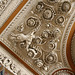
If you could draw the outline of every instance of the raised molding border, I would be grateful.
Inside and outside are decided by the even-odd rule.
[[[9,17],[15,10],[23,0],[11,0],[11,1],[4,9],[0,15],[0,29]],[[10,10],[10,11],[9,12],[9,10]]]

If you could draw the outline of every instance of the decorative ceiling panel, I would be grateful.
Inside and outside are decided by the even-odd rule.
[[[6,75],[9,74],[9,75],[34,75],[32,72],[29,71],[23,64],[21,63],[15,58],[8,51],[7,52],[5,48],[4,48],[0,45],[0,63],[2,63],[0,64],[1,66],[3,66],[3,68],[0,68],[0,72],[2,72],[0,75]],[[12,74],[10,74],[10,71]],[[7,70],[9,70],[9,72]],[[6,67],[4,68],[4,67]],[[5,69],[6,68],[6,70]],[[4,73],[2,74],[2,73]],[[18,64],[17,64],[18,63]],[[2,64],[2,65],[1,64]],[[2,71],[1,71],[2,70]],[[7,72],[7,73],[6,73]]]
[[[23,0],[0,0],[0,29],[2,27],[5,22],[9,17],[15,10],[18,6]]]
[[[10,23],[8,25],[5,29],[1,34],[0,39],[2,43],[6,46],[25,63],[33,69],[39,75],[75,75],[75,59],[74,61],[75,56],[74,54],[75,42],[74,38],[73,33],[75,30],[75,1],[73,0],[29,0],[23,7]],[[73,62],[70,61],[70,57],[71,59]],[[73,39],[72,37],[73,35]]]

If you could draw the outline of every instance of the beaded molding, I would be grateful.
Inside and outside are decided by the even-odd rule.
[[[13,0],[0,0],[0,17],[1,15],[5,10],[11,2]]]
[[[68,62],[66,58],[67,58],[66,55],[66,45],[69,34],[73,24],[75,21],[75,11],[74,11],[68,23],[64,33],[63,36],[61,43],[61,53],[62,55],[61,56],[63,60],[62,60],[64,65],[68,67],[70,67]]]

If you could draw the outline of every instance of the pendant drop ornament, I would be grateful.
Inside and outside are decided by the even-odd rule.
[[[70,2],[66,1],[65,1],[59,6],[59,10],[63,13],[66,13],[70,11],[71,7],[71,6]]]
[[[55,64],[58,60],[57,54],[54,52],[49,53],[48,55],[46,55],[44,59],[45,59],[45,63],[50,65],[51,64]]]
[[[52,7],[48,7],[50,8],[45,8],[45,9],[43,13],[43,18],[47,20],[52,20],[54,17],[54,11]]]
[[[30,17],[27,21],[27,26],[30,27],[37,27],[39,24],[39,20],[33,17]]]
[[[49,38],[49,30],[44,30],[41,35],[41,37],[46,39]]]
[[[44,9],[44,3],[42,2],[38,2],[37,7],[36,5],[36,9],[39,13],[40,12]]]
[[[38,66],[36,67],[40,67],[39,68],[43,66],[43,64],[44,64],[42,60],[39,59],[35,61],[35,64]]]
[[[63,16],[58,16],[56,20],[56,24],[62,26],[63,25],[65,21],[65,17]]]

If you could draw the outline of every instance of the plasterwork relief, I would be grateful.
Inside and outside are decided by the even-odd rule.
[[[0,29],[9,17],[15,10],[18,6],[23,0],[0,0]]]
[[[21,59],[26,63],[40,75],[57,75],[59,72],[59,75],[63,74],[64,75],[70,75],[70,74],[74,75],[74,73],[70,70],[71,68],[67,60],[66,53],[66,44],[68,36],[73,24],[75,21],[75,2],[74,0],[41,0],[36,0],[38,1],[33,0],[29,0],[20,11],[17,15],[10,23],[2,33],[1,36],[1,42],[2,42],[12,51]],[[55,73],[52,73],[59,69],[63,69],[61,70]],[[64,69],[62,68],[66,68]]]

